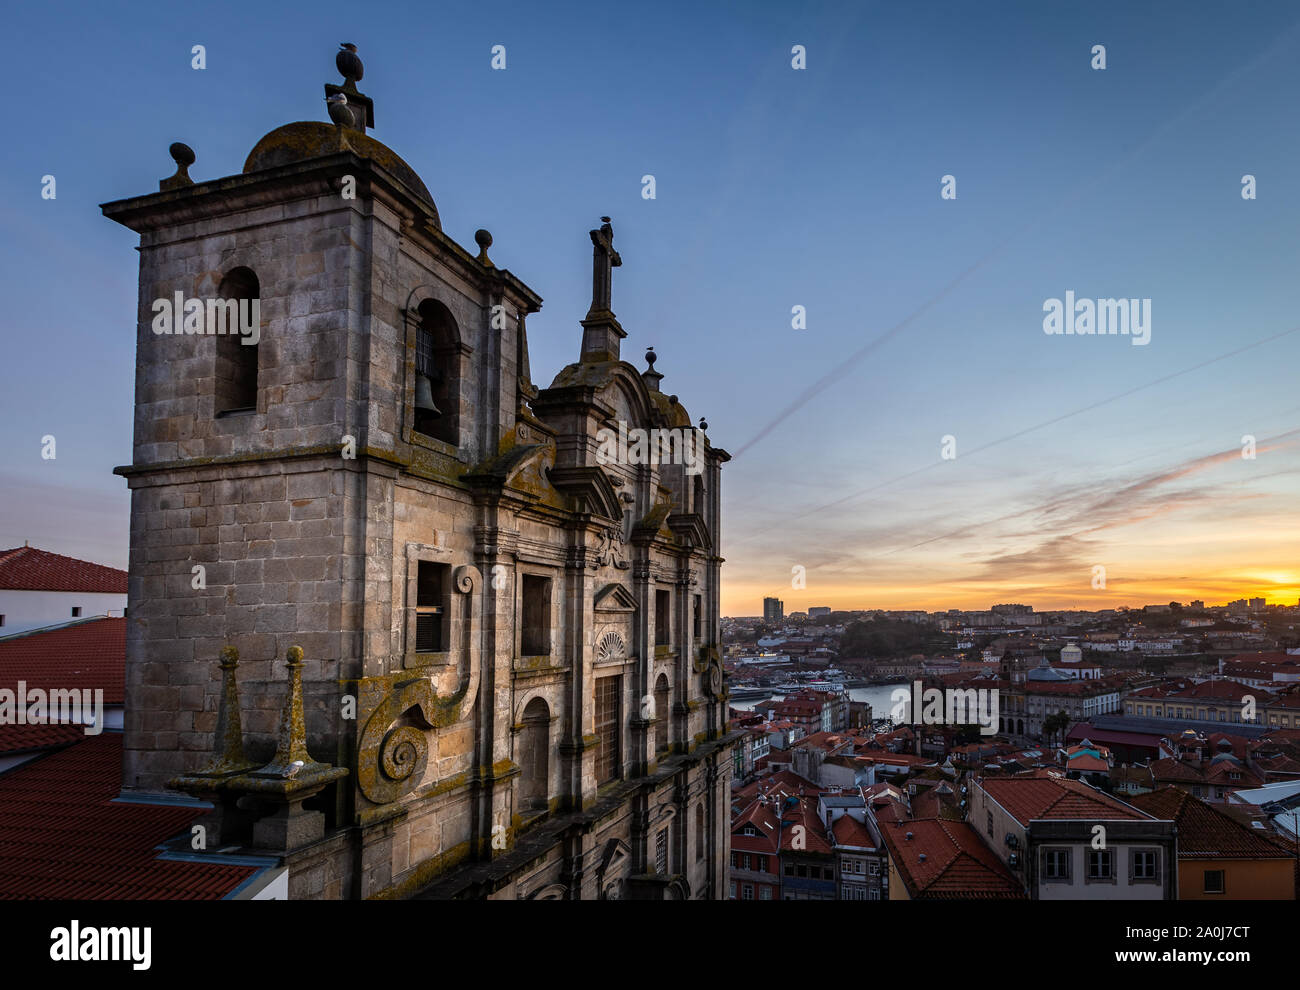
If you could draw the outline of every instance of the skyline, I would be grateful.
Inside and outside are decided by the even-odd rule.
[[[723,471],[723,614],[755,615],[767,594],[803,604],[938,609],[1016,600],[1044,609],[1264,596],[1270,604],[1300,599],[1295,369],[1300,333],[1288,286],[1300,261],[1300,197],[1290,180],[1300,145],[1284,106],[1300,79],[1298,18],[1284,4],[1241,13],[1195,4],[1177,19],[1112,3],[1071,12],[1015,3],[997,12],[819,4],[793,15],[768,4],[730,16],[676,4],[667,15],[460,11],[453,22],[409,6],[410,36],[437,39],[426,52],[399,32],[356,29],[381,140],[412,164],[433,192],[449,235],[466,245],[479,225],[494,232],[493,258],[538,289],[546,303],[528,325],[534,376],[542,385],[576,355],[587,286],[586,230],[602,212],[614,217],[624,263],[614,276],[613,304],[629,334],[622,353],[636,368],[654,344],[665,383],[735,458]],[[197,151],[196,178],[235,174],[258,136],[289,119],[326,119],[319,91],[348,8],[325,2],[312,21],[244,4],[260,31],[159,5],[76,12],[83,29],[71,38],[49,36],[45,12],[19,11],[15,72],[38,92],[22,142],[2,167],[10,299],[10,386],[0,398],[0,540],[126,567],[128,493],[111,468],[130,461],[136,263],[130,236],[100,216],[97,203],[150,191],[169,170],[167,143],[184,140]],[[1150,343],[1044,334],[1044,302],[1065,295],[1151,299]],[[84,88],[59,68],[129,41],[153,54],[120,68],[131,114],[92,114]],[[206,44],[208,68],[189,68],[190,44]],[[508,47],[508,70],[490,70],[490,48]],[[807,70],[790,68],[791,44],[807,46]],[[40,178],[58,176],[58,199],[41,200]],[[41,461],[40,438],[58,437],[58,459]],[[1093,44],[1107,44],[1107,68],[1089,67]],[[1257,177],[1258,200],[1241,199],[1244,174]],[[791,328],[791,307],[806,306],[807,330]],[[957,199],[940,198],[942,176],[955,175]],[[806,567],[806,591],[789,587],[793,566]],[[454,86],[428,82],[430,56]],[[641,198],[643,175],[656,175],[657,199]],[[1090,587],[1096,565],[1106,567],[1106,588]]]

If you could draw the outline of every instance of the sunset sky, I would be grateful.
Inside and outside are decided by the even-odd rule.
[[[380,139],[420,171],[451,237],[471,246],[477,226],[493,231],[493,258],[542,294],[545,308],[528,322],[533,378],[541,386],[577,355],[590,289],[590,228],[609,213],[624,265],[614,273],[613,306],[627,331],[622,355],[637,365],[654,344],[664,384],[735,458],[723,469],[724,614],[758,615],[765,594],[796,608],[985,608],[996,601],[1079,608],[1263,596],[1272,604],[1300,601],[1300,128],[1300,9],[1293,4],[799,3],[621,5],[357,5],[321,0],[310,22],[266,4],[228,3],[222,16],[169,2],[87,8],[52,4],[9,12],[9,78],[26,93],[0,175],[4,196],[5,388],[0,391],[0,539],[125,567],[129,497],[113,466],[130,461],[137,237],[99,215],[98,203],[156,190],[177,139],[196,149],[196,180],[237,173],[258,137],[286,121],[326,118],[322,92],[340,40],[359,44]],[[1151,340],[1043,334],[1043,303],[1066,294],[1152,300]],[[490,70],[492,45],[507,45],[508,69]],[[190,69],[190,47],[206,44],[208,69]],[[42,435],[58,437],[57,461],[40,459]],[[58,200],[41,200],[42,175],[57,176]],[[792,45],[807,46],[807,70],[791,69]],[[807,307],[807,330],[791,328],[791,307]],[[942,176],[955,176],[957,199],[940,199]],[[1256,176],[1257,200],[1241,198],[1244,174]],[[1093,45],[1106,45],[1106,69],[1091,69]],[[656,176],[656,199],[641,198],[644,174]],[[806,590],[790,587],[794,566],[806,568]],[[943,437],[955,438],[956,459],[941,459]],[[1105,567],[1106,588],[1092,588],[1094,566]]]

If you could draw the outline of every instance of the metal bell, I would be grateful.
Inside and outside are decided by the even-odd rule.
[[[416,379],[415,409],[430,412],[436,415],[441,415],[441,411],[436,406],[433,400],[431,382],[429,378],[422,374],[417,374]]]

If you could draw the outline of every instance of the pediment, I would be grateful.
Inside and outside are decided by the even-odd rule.
[[[608,877],[611,872],[631,863],[631,847],[621,839],[611,838],[603,851],[599,868],[599,872],[602,877]]]
[[[637,604],[633,595],[621,585],[616,583],[611,583],[599,590],[594,597],[594,610],[598,612],[611,613],[628,613],[637,611]]]
[[[676,536],[679,543],[695,548],[707,549],[711,547],[711,540],[702,516],[695,513],[675,513],[668,516],[667,523]]]
[[[623,509],[616,489],[604,470],[595,466],[574,466],[561,468],[550,468],[547,474],[552,485],[563,494],[575,500],[579,511],[591,513],[615,521],[622,521]]]

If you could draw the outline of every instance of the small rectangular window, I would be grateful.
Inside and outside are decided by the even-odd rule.
[[[1133,882],[1154,882],[1158,880],[1157,865],[1157,853],[1153,850],[1133,850],[1132,855],[1132,863],[1131,878]]]
[[[1110,850],[1090,850],[1088,854],[1088,880],[1108,880],[1112,878],[1112,855]]]
[[[522,580],[523,618],[521,641],[521,654],[525,656],[549,656],[551,652],[550,618],[551,612],[551,579],[532,575],[524,575]]]
[[[415,653],[430,653],[445,652],[445,618],[446,566],[427,561],[419,561],[417,565],[416,620],[416,634]]]
[[[1204,873],[1204,881],[1203,892],[1210,894],[1221,894],[1225,892],[1225,874],[1223,870],[1206,870]]]
[[[78,606],[79,607],[71,607],[71,617],[75,618],[77,617],[81,617],[82,613],[82,608]]]
[[[1046,882],[1068,882],[1070,878],[1070,850],[1064,849],[1048,849],[1044,851],[1043,866],[1043,877]]]
[[[670,623],[671,598],[669,590],[657,590],[655,594],[655,642],[657,646],[665,646],[671,644]]]
[[[693,598],[693,637],[698,642],[702,637],[702,596],[696,594]]]

